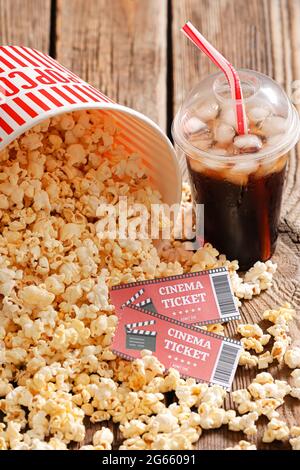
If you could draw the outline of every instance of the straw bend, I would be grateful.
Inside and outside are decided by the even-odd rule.
[[[225,75],[230,87],[232,98],[235,103],[237,130],[238,134],[246,134],[247,130],[246,117],[241,84],[239,77],[237,72],[230,62],[213,46],[209,43],[199,31],[195,28],[191,22],[187,22],[181,29],[184,34],[201,50],[210,58],[214,64],[222,70]]]

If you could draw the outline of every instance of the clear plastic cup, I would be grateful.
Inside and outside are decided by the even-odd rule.
[[[190,92],[174,119],[172,131],[179,159],[185,158],[187,164],[195,203],[204,204],[204,238],[231,259],[238,259],[241,269],[247,269],[259,260],[265,261],[271,257],[275,249],[278,232],[278,226],[288,153],[299,139],[300,128],[298,113],[279,84],[263,74],[249,70],[240,70],[239,74],[242,86],[249,133],[245,136],[237,136],[235,118],[235,105],[231,98],[229,86],[223,74],[219,73],[208,76]]]

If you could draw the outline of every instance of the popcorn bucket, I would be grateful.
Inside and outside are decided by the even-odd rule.
[[[141,156],[152,183],[161,192],[163,202],[169,204],[179,203],[181,199],[181,178],[179,168],[173,147],[169,140],[159,127],[151,120],[142,114],[130,108],[118,104],[80,78],[49,56],[31,48],[16,46],[1,46],[0,51],[0,151],[11,142],[32,127],[50,117],[72,111],[88,109],[98,109],[112,116],[122,131],[118,139],[118,143],[124,146],[129,153],[136,152]]]

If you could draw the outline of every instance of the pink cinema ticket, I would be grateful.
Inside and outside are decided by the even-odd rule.
[[[209,332],[200,329],[191,325],[184,324],[180,322],[153,312],[144,312],[133,304],[117,311],[118,323],[111,349],[118,355],[126,359],[139,358],[141,350],[151,350],[154,354],[167,369],[174,368],[178,370],[182,377],[191,377],[198,381],[221,385],[225,389],[230,389],[237,366],[242,347],[240,342]]]
[[[111,301],[115,305],[116,310],[123,309],[127,306],[134,305],[147,312],[158,313],[170,318],[189,324],[201,325],[218,322],[218,323],[240,318],[239,312],[235,302],[229,278],[228,272],[226,268],[218,268],[210,270],[162,278],[115,286],[111,289],[110,293]]]

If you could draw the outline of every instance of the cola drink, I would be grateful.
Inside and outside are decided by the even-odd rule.
[[[202,171],[194,170],[192,165],[188,163],[194,199],[196,203],[204,204],[205,218],[204,233],[206,241],[210,241],[220,252],[224,253],[231,259],[238,259],[240,268],[246,270],[258,260],[266,261],[270,258],[275,249],[278,232],[278,225],[287,157],[283,156],[279,169],[263,174],[263,172],[251,173],[242,177],[239,182],[237,176],[235,181],[226,177],[226,172]]]
[[[249,71],[241,71],[240,75],[243,87],[248,134],[237,136],[236,127],[235,104],[231,101],[229,88],[221,75],[210,77],[191,93],[174,120],[173,133],[179,156],[185,156],[195,203],[204,204],[204,240],[213,244],[220,252],[224,253],[231,259],[237,259],[241,269],[246,270],[259,260],[265,261],[271,257],[275,249],[278,232],[278,224],[288,156],[288,152],[299,138],[299,119],[296,111],[279,85],[264,75]]]

